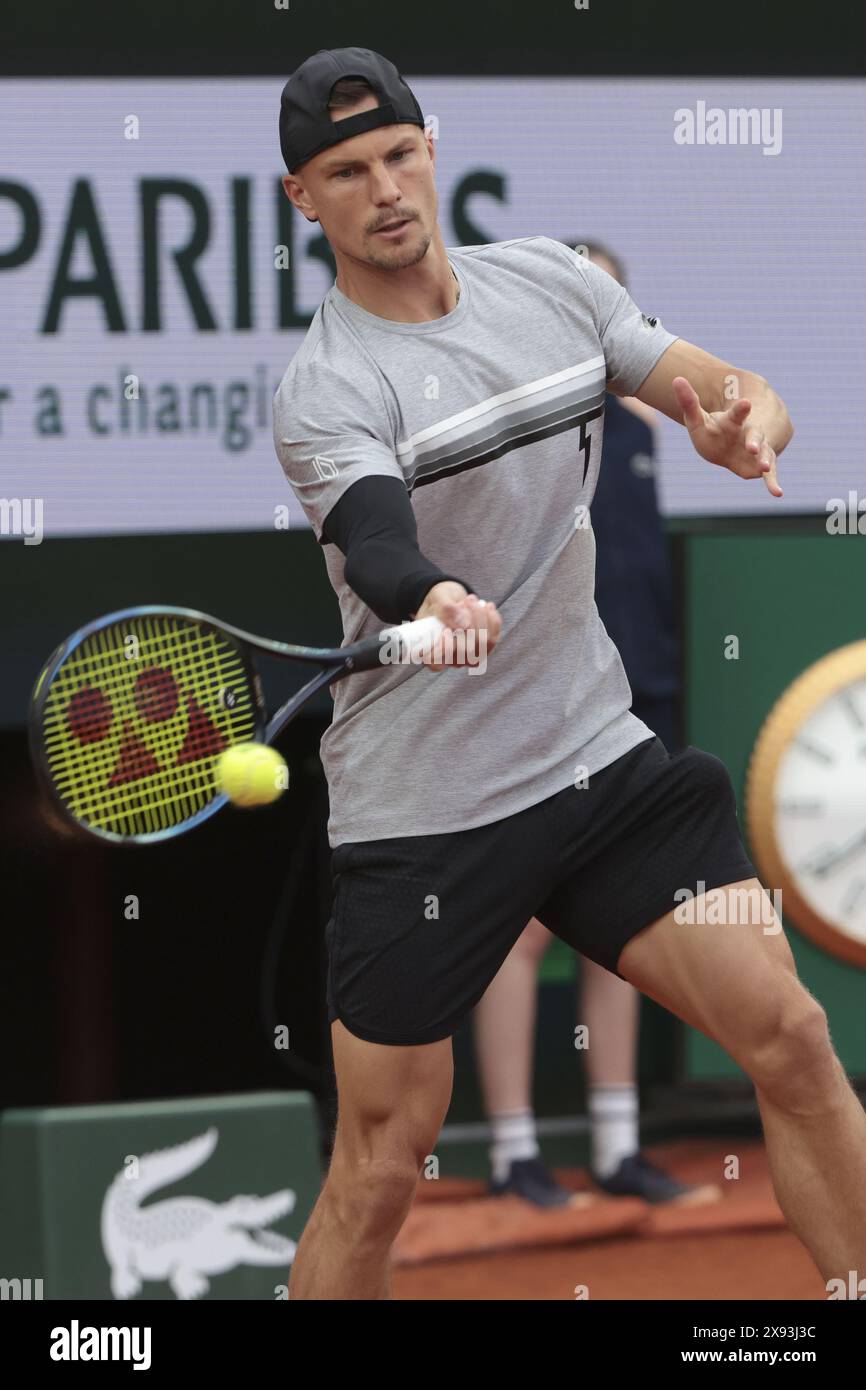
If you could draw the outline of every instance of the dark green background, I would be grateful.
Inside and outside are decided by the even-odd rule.
[[[718,755],[732,772],[742,818],[745,775],[752,746],[771,707],[803,669],[838,647],[866,637],[866,535],[789,536],[768,531],[760,536],[691,537],[687,544],[685,576],[687,600],[687,724],[689,741]],[[859,1076],[866,1076],[866,971],[831,957],[785,921],[801,978],[828,1011],[832,1036],[844,1066]],[[689,1029],[687,1055],[690,1076],[742,1075],[725,1053],[702,1035]],[[739,636],[739,660],[725,660],[722,647],[727,633]]]

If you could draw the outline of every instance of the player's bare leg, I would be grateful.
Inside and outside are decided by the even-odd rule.
[[[582,1054],[587,1085],[602,1086],[630,1085],[635,1082],[639,1023],[639,997],[630,986],[589,958],[584,957],[581,962],[581,980],[579,1022],[586,1025],[590,1045]]]
[[[407,1047],[386,1046],[361,1041],[337,1021],[331,1026],[338,1094],[338,1120],[334,1150],[327,1179],[299,1243],[290,1278],[289,1299],[390,1299],[389,1252],[414,1198],[418,1176],[428,1155],[432,1154],[449,1105],[453,1080],[452,1040]]]
[[[531,1109],[539,964],[552,939],[552,934],[534,917],[523,931],[474,1010],[473,1023],[480,1084],[487,1116]]]
[[[764,900],[765,921],[747,920],[741,890],[761,890],[756,878],[703,894],[705,904],[721,899],[725,925],[681,923],[673,911],[633,938],[621,953],[617,968],[633,985],[720,1044],[755,1082],[775,1192],[789,1225],[807,1247],[825,1279],[842,1278],[847,1287],[849,1270],[866,1273],[866,1115],[833,1049],[823,1009],[796,976],[795,961],[768,899]]]

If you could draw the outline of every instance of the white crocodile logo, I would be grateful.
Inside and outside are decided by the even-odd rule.
[[[292,1263],[297,1243],[263,1228],[293,1209],[297,1195],[287,1188],[264,1197],[236,1196],[221,1204],[194,1197],[174,1197],[142,1209],[141,1203],[153,1192],[176,1181],[202,1166],[217,1147],[218,1131],[213,1127],[185,1143],[141,1155],[137,1165],[137,1176],[131,1180],[126,1169],[117,1173],[107,1191],[101,1210],[101,1233],[104,1252],[111,1269],[111,1291],[115,1299],[129,1299],[140,1292],[144,1280],[167,1280],[179,1300],[198,1298],[209,1291],[208,1275],[223,1273],[239,1265],[284,1266]]]

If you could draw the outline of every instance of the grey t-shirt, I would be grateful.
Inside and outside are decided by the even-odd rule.
[[[624,288],[592,262],[553,239],[535,237],[446,250],[462,291],[454,311],[430,322],[399,323],[372,315],[333,286],[327,293],[273,400],[277,457],[319,540],[329,512],[354,481],[371,474],[402,478],[411,494],[421,551],[445,572],[464,576],[480,597],[497,603],[504,626],[483,674],[396,664],[351,676],[334,686],[334,718],[320,745],[330,793],[329,843],[460,831],[510,816],[599,770],[653,734],[630,710],[631,691],[619,656],[593,603],[595,544],[588,517],[601,457],[604,389],[633,394],[675,337],[638,309]],[[329,576],[339,599],[346,643],[379,631],[384,625],[344,582],[344,557],[333,544],[323,545]]]

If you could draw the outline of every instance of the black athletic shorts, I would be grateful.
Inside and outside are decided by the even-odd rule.
[[[655,736],[589,777],[586,788],[570,787],[506,819],[460,832],[343,843],[333,851],[334,907],[327,929],[329,1022],[338,1017],[349,1031],[367,1041],[395,1045],[426,1044],[452,1035],[482,996],[532,916],[576,950],[615,973],[622,948],[635,934],[678,906],[677,890],[703,891],[757,876],[739,836],[734,792],[726,766],[714,756],[690,746],[671,757]]]

